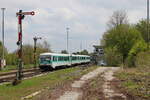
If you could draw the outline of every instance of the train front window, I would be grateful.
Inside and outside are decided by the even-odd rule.
[[[40,59],[42,61],[50,61],[51,60],[51,56],[41,56]]]

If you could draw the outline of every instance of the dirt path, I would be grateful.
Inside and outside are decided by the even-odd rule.
[[[81,80],[75,81],[76,82],[72,83],[71,88],[73,88],[69,91],[66,91],[63,95],[58,98],[57,100],[79,100],[82,96],[82,94],[83,90],[82,92],[80,88],[85,84],[83,83],[85,83],[90,79],[91,79],[97,76],[102,73],[104,73],[103,76],[105,80],[104,84],[103,85],[103,91],[105,98],[107,98],[109,100],[113,100],[112,98],[117,96],[118,97],[123,98],[123,100],[127,99],[126,98],[123,94],[115,93],[116,92],[112,89],[110,83],[112,79],[113,81],[114,76],[113,78],[113,73],[118,70],[119,70],[119,68],[113,67],[101,67],[99,68],[98,68],[95,70],[87,74],[82,76],[80,79]]]
[[[103,76],[105,81],[104,82],[103,87],[102,85],[103,89],[104,97],[108,100],[126,100],[126,96],[123,94],[116,91],[112,88],[111,82],[114,78],[113,75],[115,71],[119,70],[119,68],[115,68],[111,67],[113,68],[109,68],[109,70],[106,70],[108,71],[104,73]]]

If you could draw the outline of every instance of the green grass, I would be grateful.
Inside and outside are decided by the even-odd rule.
[[[6,67],[1,70],[0,69],[0,73],[5,72],[9,72],[13,70],[17,69],[17,65],[7,65]],[[23,68],[30,68],[34,67],[33,64],[28,64],[30,65],[24,65]]]
[[[146,99],[144,100],[148,100],[149,97],[150,99],[150,88],[149,84],[150,80],[150,67],[145,67],[141,68],[130,68],[124,69],[124,70],[117,73],[116,74],[117,77],[121,80],[122,80],[121,83],[121,85],[125,91],[136,98],[141,98],[141,100]]]
[[[139,88],[140,86],[134,82],[130,80],[123,83],[123,85],[129,89],[131,89],[131,90]]]
[[[60,70],[50,73],[47,75],[42,76],[33,78],[32,79],[24,80],[23,79],[22,83],[16,86],[12,86],[11,84],[0,85],[0,100],[20,100],[20,98],[28,95],[44,88],[47,88],[48,87],[52,89],[56,86],[60,84],[62,84],[67,81],[71,81],[75,79],[80,77],[82,75],[98,67],[96,67],[96,66],[94,67],[89,67],[85,69],[84,69],[77,67],[71,68]]]

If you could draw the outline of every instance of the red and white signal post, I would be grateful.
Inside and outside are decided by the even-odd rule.
[[[31,12],[22,12],[22,10],[18,10],[20,11],[16,13],[16,14],[18,18],[18,39],[17,43],[18,47],[18,67],[17,80],[21,80],[22,78],[22,70],[23,66],[22,53],[22,20],[24,19],[25,15],[32,15],[32,17],[35,13],[33,11]]]

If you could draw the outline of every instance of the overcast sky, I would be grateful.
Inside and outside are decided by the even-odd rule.
[[[148,0],[0,0],[0,7],[4,7],[6,8],[5,13],[5,45],[10,53],[11,52],[13,51],[17,48],[16,44],[17,40],[17,30],[17,21],[16,12],[17,12],[21,9],[24,11],[35,11],[35,16],[26,16],[24,20],[23,21],[23,44],[33,44],[33,38],[35,35],[40,36],[44,39],[38,41],[39,43],[44,41],[43,40],[49,41],[47,42],[50,43],[51,47],[54,52],[58,52],[62,50],[66,49],[66,27],[70,27],[69,34],[69,48],[70,52],[72,52],[79,51],[82,43],[82,49],[86,49],[91,52],[93,49],[93,45],[98,44],[99,44],[100,39],[105,31],[106,31],[107,27],[106,23],[108,22],[110,16],[112,15],[113,11],[120,10],[124,10],[127,12],[129,21],[131,23],[135,23],[142,18],[146,18],[146,1]],[[0,12],[0,24],[2,20],[2,18]],[[1,33],[2,28],[1,30],[1,24],[0,25],[0,33]],[[2,36],[0,35],[0,41]]]

